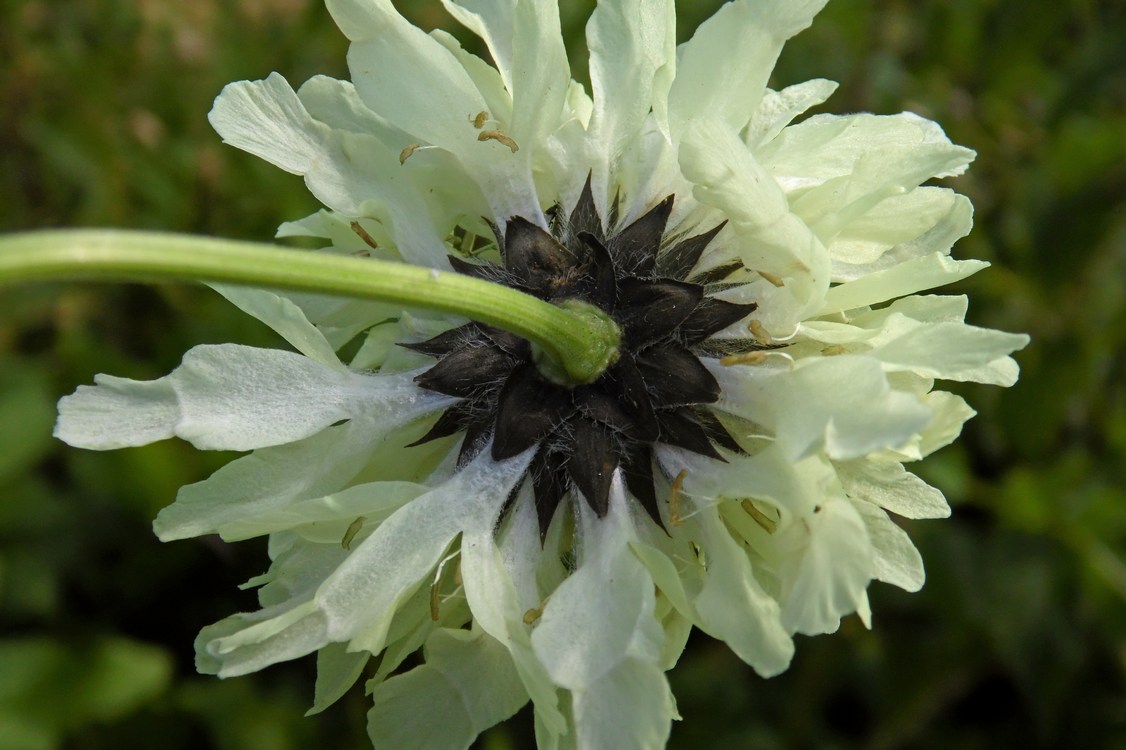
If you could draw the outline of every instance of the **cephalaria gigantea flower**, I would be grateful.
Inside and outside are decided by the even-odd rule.
[[[873,579],[916,591],[925,578],[919,554],[892,516],[918,520],[949,515],[943,495],[903,468],[955,439],[972,411],[961,398],[934,388],[942,380],[1013,385],[1026,337],[965,325],[966,297],[917,293],[963,279],[987,264],[951,258],[951,246],[972,227],[969,201],[929,181],[962,173],[975,154],[950,142],[938,125],[911,114],[800,115],[829,98],[836,84],[819,79],[771,91],[766,83],[784,41],[808,25],[825,0],[734,0],[677,48],[673,0],[600,0],[587,28],[591,92],[571,79],[555,0],[443,0],[448,12],[485,42],[492,63],[466,51],[449,33],[414,28],[385,0],[328,0],[329,10],[350,41],[351,82],[316,76],[295,92],[280,75],[230,84],[217,99],[210,120],[225,141],[300,176],[325,209],[279,227],[279,237],[319,237],[326,253],[364,254],[483,278],[552,302],[579,300],[604,310],[622,329],[617,357],[594,382],[576,384],[553,376],[528,340],[481,323],[374,302],[220,286],[232,303],[276,329],[297,352],[232,345],[198,346],[171,375],[148,383],[104,376],[61,401],[57,436],[75,446],[107,450],[176,436],[204,449],[250,451],[202,482],[184,487],[154,525],[164,541],[215,533],[230,541],[268,534],[271,568],[256,580],[261,608],[205,627],[196,643],[200,670],[230,677],[317,652],[316,711],[326,707],[363,676],[373,699],[369,732],[378,748],[460,748],[531,700],[541,748],[649,748],[662,746],[677,712],[666,678],[693,627],[723,641],[762,676],[786,670],[796,635],[834,632],[847,614],[870,621],[866,589]],[[403,661],[421,649],[423,662],[406,670]]]

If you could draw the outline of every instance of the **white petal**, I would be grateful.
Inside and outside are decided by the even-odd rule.
[[[742,659],[764,677],[777,675],[788,668],[795,646],[784,628],[783,614],[777,602],[769,596],[756,579],[746,554],[723,526],[714,508],[702,510],[697,516],[701,535],[701,545],[706,556],[706,576],[704,585],[695,601],[700,628],[714,637],[722,639]]]
[[[511,135],[531,150],[559,125],[571,78],[567,54],[561,32],[558,3],[554,0],[518,0],[513,31],[513,77],[509,88],[513,99]]]
[[[777,542],[784,550],[784,559],[778,571],[782,581],[782,620],[788,631],[809,635],[836,632],[841,617],[860,610],[866,598],[866,588],[873,575],[874,555],[863,520],[850,503],[842,499],[826,499],[821,502],[817,511],[779,531],[776,535]]]
[[[778,368],[712,367],[725,393],[716,406],[773,428],[778,444],[790,460],[796,460],[822,450],[835,459],[853,458],[881,449],[894,449],[903,445],[929,423],[932,413],[915,396],[891,389],[879,361],[868,357],[844,355],[830,358],[816,358],[790,373]]]
[[[917,519],[950,517],[950,509],[942,493],[905,469],[899,462],[861,459],[837,464],[837,473],[846,493],[851,498],[872,503],[905,518]]]
[[[269,326],[304,355],[327,366],[344,369],[327,339],[308,319],[302,310],[290,300],[269,290],[221,284],[210,284],[212,288],[240,309]]]
[[[292,173],[303,175],[311,192],[328,207],[352,216],[365,215],[368,202],[376,202],[391,223],[399,252],[409,261],[435,267],[447,267],[445,244],[430,219],[430,212],[409,176],[399,163],[399,153],[373,136],[337,130],[313,119],[285,79],[275,73],[263,81],[229,83],[215,102],[208,119],[224,141],[258,156]]]
[[[1019,370],[1017,363],[1008,354],[1026,346],[1030,340],[1027,335],[1009,333],[966,325],[959,322],[922,323],[896,338],[873,349],[869,354],[878,358],[892,369],[905,369],[925,377],[964,381],[970,381],[1010,387],[1017,381]]]
[[[940,252],[947,253],[955,242],[969,233],[973,223],[973,209],[968,199],[949,190],[922,186],[903,195],[888,198],[841,228],[829,244],[829,251],[833,258],[833,280],[839,282],[847,282],[893,267],[909,260]]]
[[[532,643],[536,654],[556,684],[575,691],[591,686],[630,654],[656,663],[663,638],[654,616],[655,601],[652,581],[629,547],[633,533],[627,500],[618,475],[612,485],[609,512],[599,520],[584,502],[579,506],[582,523],[582,557],[578,569],[559,586],[551,596],[532,634]]]
[[[531,161],[535,143],[517,143],[519,150],[513,154],[507,146],[494,140],[481,142],[473,121],[478,113],[488,111],[486,101],[458,59],[444,45],[405,20],[388,0],[330,0],[327,6],[341,28],[353,42],[347,55],[355,89],[367,107],[387,118],[392,125],[408,133],[421,144],[437,146],[456,156],[467,174],[475,180],[499,223],[515,214],[545,224],[532,176]],[[559,109],[539,113],[541,117],[559,119],[566,90],[565,82],[558,92]],[[508,131],[519,120],[514,103],[513,123],[500,123]],[[539,66],[527,74],[535,78],[540,72]],[[526,19],[516,18],[521,27]]]
[[[218,532],[227,540],[246,538],[273,530],[267,521],[260,527],[256,521],[260,517],[267,519],[299,500],[319,497],[342,489],[367,462],[373,449],[386,434],[401,425],[397,420],[374,420],[354,419],[343,425],[330,427],[313,436],[291,444],[260,450],[229,463],[207,479],[181,488],[175,503],[161,510],[154,523],[154,531],[163,542]]]
[[[141,445],[176,435],[201,449],[244,450],[287,443],[308,437],[335,423],[367,412],[393,410],[418,415],[441,405],[403,375],[381,376],[361,375],[328,367],[300,354],[235,345],[203,345],[189,350],[180,366],[169,375],[155,381],[135,381],[103,375],[95,376],[96,387],[82,386],[74,394],[60,400],[56,437],[81,448],[105,449]]]
[[[492,58],[503,80],[504,86],[511,91],[514,87],[514,80],[518,74],[514,71],[513,50],[514,35],[516,10],[519,0],[442,0],[442,4],[450,15],[485,42]]]
[[[310,116],[334,129],[375,136],[379,141],[391,148],[404,147],[410,142],[407,134],[389,124],[385,119],[366,107],[350,81],[344,81],[318,74],[306,81],[297,92],[298,97]]]
[[[226,523],[222,529],[224,538],[243,538],[288,530],[312,542],[341,544],[350,527],[359,520],[359,527],[350,546],[355,546],[366,537],[366,533],[402,506],[429,490],[425,485],[400,481],[381,481],[350,486],[335,493],[312,499],[296,501],[278,508],[262,508],[252,517]]]
[[[203,629],[196,640],[196,666],[201,673],[217,675],[224,678],[251,673],[278,662],[294,659],[314,651],[327,643],[325,619],[310,599],[293,601],[247,614],[237,614]]]
[[[698,28],[691,40],[680,47],[677,73],[669,95],[669,118],[674,134],[679,133],[691,119],[702,116],[717,117],[735,130],[741,130],[748,123],[759,104],[771,72],[785,40],[807,27],[816,13],[825,5],[826,0],[738,0],[723,6]]]
[[[342,697],[360,677],[372,654],[365,651],[348,652],[345,644],[330,643],[321,648],[317,653],[317,676],[315,686],[314,704],[305,715],[309,716],[319,713],[333,704]]]
[[[589,131],[589,141],[597,152],[593,188],[597,205],[609,205],[608,195],[615,189],[611,182],[622,177],[619,163],[630,144],[638,139],[657,95],[663,96],[665,92],[656,90],[675,66],[675,10],[672,0],[623,0],[615,3],[602,2],[597,5],[587,25],[587,34],[594,105]],[[624,185],[626,195],[635,194],[635,185]]]
[[[510,134],[520,142],[531,145],[540,141],[553,129],[563,105],[570,79],[566,51],[563,44],[557,3],[550,0],[443,0],[443,4],[451,14],[485,41],[512,97],[512,119]]]
[[[745,133],[744,140],[750,150],[754,150],[764,143],[772,139],[798,115],[828,99],[838,86],[836,82],[823,79],[815,79],[790,86],[780,91],[767,90]]]
[[[535,704],[536,721],[544,735],[558,738],[567,732],[566,720],[557,705],[556,689],[534,652],[528,628],[523,621],[525,603],[521,602],[513,577],[519,579],[527,575],[528,570],[515,570],[508,567],[520,561],[505,557],[495,542],[492,526],[478,521],[463,532],[461,566],[466,595],[476,623],[508,649],[525,689]],[[538,528],[521,529],[532,532],[532,539],[538,542]]]
[[[324,611],[331,640],[346,640],[373,622],[381,620],[398,605],[435,566],[456,535],[470,522],[496,518],[509,490],[524,472],[530,459],[529,454],[499,463],[492,460],[486,447],[480,456],[444,483],[410,502],[392,515],[358,546],[320,588],[316,597],[317,606]]]
[[[918,447],[919,459],[953,442],[961,432],[963,424],[977,414],[960,396],[940,391],[936,391],[927,395],[924,400],[935,416],[930,425],[922,432]]]
[[[786,129],[755,153],[763,164],[785,184],[809,186],[822,184],[834,178],[852,175],[866,159],[883,158],[885,167],[897,172],[904,168],[915,169],[921,174],[932,170],[922,178],[951,176],[963,172],[975,154],[972,150],[952,145],[939,125],[911,113],[886,116],[860,114],[843,116],[828,114],[816,115]],[[942,155],[932,168],[929,159],[935,154]]]
[[[374,746],[391,750],[463,750],[471,745],[479,733],[514,714],[528,699],[517,676],[510,657],[499,643],[486,634],[459,630],[439,629],[432,634],[425,644],[425,664],[376,686],[372,695],[374,704],[368,715],[368,731]]]
[[[853,506],[862,516],[873,550],[873,577],[909,592],[918,592],[926,581],[922,558],[905,531],[893,522],[882,509],[864,501],[853,501]]]
[[[635,748],[648,750],[665,747],[669,733],[671,720],[676,716],[675,705],[663,671],[654,664],[636,659],[627,659],[587,688],[575,692],[573,699],[573,712],[575,724],[575,747],[582,750],[625,749]]]
[[[989,266],[988,262],[973,260],[959,261],[951,259],[945,252],[936,252],[929,255],[912,259],[892,267],[831,288],[825,296],[825,304],[818,314],[823,316],[843,311],[869,306],[925,290],[959,281]]]
[[[787,200],[773,179],[747,150],[735,132],[713,121],[697,121],[685,134],[680,151],[680,164],[685,176],[695,184],[693,194],[700,203],[718,209],[730,222],[731,230],[739,240],[739,255],[748,268],[766,271],[786,280],[785,292],[795,297],[800,306],[798,314],[811,313],[821,307],[829,283],[830,260],[826,249],[804,223],[789,211]]]

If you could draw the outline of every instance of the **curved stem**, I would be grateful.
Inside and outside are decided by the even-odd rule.
[[[268,244],[165,233],[121,230],[62,230],[0,235],[0,284],[61,280],[169,281],[201,280],[377,300],[456,314],[515,333],[529,340],[552,361],[550,370],[574,384],[592,382],[616,359],[620,337],[618,327],[604,312],[591,305],[560,307],[505,286],[460,274],[389,261],[341,256],[283,248]]]

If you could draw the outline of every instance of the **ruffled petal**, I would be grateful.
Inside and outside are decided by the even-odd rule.
[[[925,573],[921,556],[905,531],[895,524],[882,509],[870,503],[859,501],[852,504],[859,513],[867,530],[873,551],[873,578],[894,585],[908,592],[915,592],[921,589],[925,581]]]
[[[752,151],[761,145],[773,139],[796,117],[810,108],[826,101],[839,86],[836,82],[824,79],[815,79],[786,87],[779,92],[767,89],[745,133],[744,141]]]
[[[312,118],[297,95],[283,78],[275,73],[262,81],[230,83],[217,98],[209,116],[210,123],[226,142],[260,157],[291,173],[303,175],[311,192],[328,207],[352,216],[364,215],[368,202],[376,201],[386,212],[399,250],[408,261],[439,268],[447,267],[443,238],[430,220],[430,212],[409,176],[399,163],[399,152],[370,135],[336,130]]]
[[[669,118],[674,134],[682,132],[686,124],[703,113],[718,118],[735,130],[742,130],[758,107],[769,77],[785,40],[807,27],[827,0],[738,0],[723,6],[698,28],[691,40],[679,48],[677,73],[669,95]]]
[[[297,441],[319,432],[333,423],[361,414],[388,411],[417,416],[443,405],[441,400],[419,390],[408,377],[360,375],[330,367],[293,353],[235,345],[204,345],[187,352],[181,365],[169,375],[154,381],[136,381],[104,375],[95,376],[95,387],[83,386],[60,402],[56,436],[72,445],[100,450],[140,445],[177,435],[201,449],[246,450]]]
[[[917,397],[892,389],[879,362],[872,358],[847,355],[829,358],[815,358],[792,371],[781,367],[712,367],[724,393],[718,407],[773,428],[778,445],[792,461],[820,451],[835,459],[845,460],[883,449],[894,449],[904,445],[930,422],[933,414]]]
[[[586,25],[594,106],[589,129],[589,141],[595,151],[592,184],[596,205],[608,205],[614,182],[637,175],[634,171],[621,168],[631,146],[636,146],[644,130],[644,123],[656,101],[665,98],[675,67],[675,10],[673,0],[623,0],[619,2],[600,2]],[[637,192],[634,184],[619,185],[628,196]]]
[[[950,509],[942,493],[905,469],[899,462],[861,459],[837,464],[836,470],[845,491],[850,498],[869,502],[905,518],[917,519],[950,517]]]
[[[579,750],[601,750],[605,748],[660,748],[665,746],[670,732],[671,719],[678,718],[673,698],[663,671],[655,664],[648,661],[630,658],[620,663],[588,687],[574,693],[572,705],[574,720],[575,747]]]
[[[652,581],[628,546],[633,532],[623,487],[619,475],[612,485],[608,513],[600,519],[585,504],[579,503],[583,544],[581,565],[552,594],[532,635],[532,643],[536,654],[556,684],[572,690],[580,690],[591,686],[630,655],[657,662],[661,641],[660,628],[653,617],[654,601]]]
[[[686,177],[694,183],[693,194],[698,201],[721,212],[729,221],[727,230],[739,241],[732,245],[740,260],[750,269],[767,272],[785,281],[785,288],[778,290],[792,297],[798,307],[792,314],[797,321],[822,307],[830,279],[830,257],[818,237],[796,216],[790,212],[788,202],[774,179],[745,147],[735,131],[714,121],[697,121],[686,131],[680,150],[680,165]]]
[[[163,542],[214,533],[228,540],[248,538],[272,531],[270,517],[291,512],[289,508],[299,501],[322,497],[344,488],[369,460],[372,451],[387,434],[399,426],[398,420],[374,421],[366,418],[350,420],[347,424],[330,427],[304,440],[281,446],[257,450],[224,466],[207,479],[181,488],[174,503],[160,511],[154,523],[154,531]]]
[[[832,287],[825,296],[824,305],[817,315],[821,316],[869,306],[962,280],[991,265],[985,261],[971,260],[960,261],[950,258],[947,250],[911,259],[884,270]]]
[[[379,684],[372,693],[374,704],[368,715],[368,731],[374,746],[391,750],[463,750],[469,747],[479,733],[514,714],[528,699],[511,660],[504,647],[485,633],[440,629],[431,634],[424,647],[425,664]],[[441,717],[437,721],[434,713],[435,707],[441,707]]]
[[[212,288],[241,310],[263,322],[280,335],[300,352],[315,361],[328,366],[344,369],[333,347],[321,332],[310,322],[301,308],[288,299],[268,290],[233,285],[211,284]]]
[[[778,571],[781,584],[780,600],[783,624],[789,632],[811,635],[835,632],[843,616],[856,612],[864,613],[867,608],[866,588],[874,575],[875,556],[863,519],[847,499],[824,499],[815,510],[778,531],[775,537],[780,557]]]
[[[324,611],[328,630],[332,640],[347,640],[386,617],[435,566],[456,535],[471,521],[478,523],[484,518],[496,518],[510,490],[526,469],[531,457],[530,452],[503,462],[494,462],[486,451],[446,481],[410,502],[393,514],[357,547],[319,588],[316,598],[318,607]],[[369,636],[376,644],[383,638]]]

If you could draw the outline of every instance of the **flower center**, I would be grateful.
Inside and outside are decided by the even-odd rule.
[[[709,351],[708,338],[754,311],[757,305],[733,303],[708,296],[708,286],[727,278],[740,264],[692,273],[706,248],[722,227],[672,243],[663,240],[674,197],[670,196],[618,233],[606,236],[588,182],[576,206],[565,219],[558,210],[551,212],[551,232],[519,216],[496,232],[503,264],[474,263],[452,255],[450,261],[456,271],[510,286],[545,300],[566,305],[592,305],[610,316],[620,328],[621,342],[616,358],[594,382],[572,386],[541,370],[531,344],[516,335],[478,323],[465,324],[423,342],[403,345],[440,360],[415,380],[420,387],[462,399],[443,413],[431,430],[414,445],[464,431],[458,462],[459,468],[476,456],[492,438],[491,457],[500,461],[536,448],[527,474],[515,488],[509,502],[530,476],[542,538],[567,492],[577,491],[600,517],[607,513],[612,475],[620,469],[628,489],[656,523],[663,526],[656,498],[653,450],[658,443],[724,460],[716,446],[739,452],[739,446],[708,406],[719,400],[720,385],[698,358]],[[757,348],[755,343],[743,343],[738,349]]]

